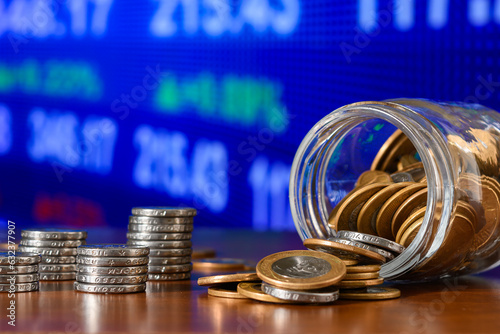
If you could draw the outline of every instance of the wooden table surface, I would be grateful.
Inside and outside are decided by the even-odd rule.
[[[0,333],[148,333],[374,333],[500,333],[500,286],[500,271],[496,270],[486,275],[465,277],[438,282],[397,286],[402,290],[402,297],[394,300],[380,301],[340,301],[326,306],[286,305],[269,304],[250,300],[238,300],[207,296],[207,288],[197,286],[196,279],[207,274],[194,272],[191,281],[163,282],[148,282],[146,293],[123,295],[104,295],[73,292],[73,282],[41,282],[41,289],[37,292],[16,294],[16,328],[9,326],[6,317],[9,300],[6,294],[0,294]],[[223,256],[237,256],[255,260],[274,252],[291,249],[303,249],[296,234],[261,234],[244,231],[201,231],[194,236],[194,245],[200,247],[212,246]],[[101,238],[107,234],[100,233]]]

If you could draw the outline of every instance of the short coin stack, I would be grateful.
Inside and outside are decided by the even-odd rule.
[[[11,293],[18,292],[24,292],[35,291],[39,289],[39,276],[38,272],[40,260],[41,260],[40,255],[32,253],[12,252],[0,252],[0,292],[7,292]]]
[[[20,241],[19,251],[24,252],[36,253],[41,255],[42,259],[39,266],[40,280],[52,281],[75,280],[77,268],[76,261],[77,247],[86,243],[87,232],[82,230],[46,228],[44,229],[28,229],[21,231],[22,240]]]
[[[146,282],[148,278],[148,260],[149,248],[141,246],[121,245],[109,244],[107,245],[86,245],[78,247],[78,254],[77,258],[78,268],[78,272],[74,286],[77,291],[93,293],[113,293],[118,294],[127,293],[142,292],[146,290]]]
[[[129,224],[127,236],[129,245],[133,245],[146,246],[150,248],[149,271],[149,281],[165,281],[189,279],[192,268],[191,259],[192,248],[191,233],[193,230],[193,217],[197,214],[196,209],[192,208],[170,207],[138,207],[132,209],[132,216],[129,217]]]

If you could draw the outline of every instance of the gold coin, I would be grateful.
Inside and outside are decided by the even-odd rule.
[[[397,163],[400,157],[406,154],[410,154],[416,150],[413,145],[406,135],[402,131],[398,129],[393,133],[383,145],[377,154],[371,166],[370,170],[378,170],[385,171],[391,173],[397,171]]]
[[[357,231],[363,233],[377,235],[376,226],[377,219],[377,215],[380,209],[387,200],[395,193],[407,186],[414,184],[409,182],[403,182],[391,184],[376,193],[372,196],[365,202],[358,215],[357,220]]]
[[[409,197],[416,192],[424,188],[426,188],[426,184],[417,183],[413,183],[397,192],[389,198],[386,202],[380,209],[377,215],[376,230],[379,236],[390,240],[394,240],[391,228],[391,224],[394,214],[402,203]]]
[[[379,272],[377,271],[378,272],[374,272],[354,273],[348,273],[344,279],[345,280],[363,280],[379,278]]]
[[[403,245],[404,247],[408,247],[414,239],[416,236],[423,222],[424,217],[417,219],[413,224],[409,226],[401,236],[399,243]]]
[[[425,189],[420,190],[409,197],[401,204],[394,214],[392,219],[391,228],[394,238],[395,238],[399,230],[404,222],[410,215],[412,211],[417,210],[425,206],[427,202],[427,196],[428,188],[423,188]]]
[[[360,280],[344,280],[337,284],[335,285],[342,289],[348,289],[361,288],[370,286],[374,286],[383,284],[384,280],[383,278],[374,278],[376,279]]]
[[[336,231],[345,230],[357,231],[357,217],[364,203],[372,196],[389,185],[388,183],[377,183],[361,187],[351,194],[350,197],[345,200],[340,207],[330,223],[330,227]]]
[[[244,270],[246,265],[246,261],[241,259],[223,258],[215,258],[211,259],[201,259],[193,261],[193,269],[196,270]]]
[[[478,232],[478,227],[477,216],[474,208],[468,203],[462,200],[458,200],[457,203],[456,209],[456,213],[460,214],[470,220],[475,228],[476,228],[476,232]]]
[[[404,222],[399,229],[396,235],[395,241],[401,244],[401,238],[404,232],[418,220],[424,217],[427,208],[426,206],[424,207],[419,209],[412,213]]]
[[[375,183],[391,183],[393,182],[390,175],[387,173],[382,171],[374,170],[370,170],[363,172],[358,178],[358,179],[356,183],[356,187],[359,187]]]
[[[338,256],[343,257],[356,257],[361,260],[365,261],[381,263],[386,263],[386,258],[379,254],[363,248],[347,245],[333,241],[320,239],[310,238],[303,241],[304,246],[310,249],[317,250]]]
[[[234,283],[245,282],[260,281],[260,280],[256,273],[235,273],[237,274],[220,275],[201,277],[198,280],[198,285],[203,286],[210,286],[218,284]]]
[[[342,262],[348,267],[357,265],[359,262],[359,260],[358,259],[350,258],[339,257]]]
[[[370,264],[372,265],[347,266],[349,267],[346,268],[347,274],[354,273],[359,273],[376,272],[380,271],[381,267],[380,265]]]
[[[340,259],[335,256],[321,252],[297,250],[295,251],[286,251],[270,255],[262,259],[257,266],[257,274],[261,280],[277,287],[295,290],[306,290],[317,289],[333,285],[343,279],[346,274],[346,266]]]
[[[192,259],[198,259],[213,258],[216,256],[216,252],[214,249],[208,248],[198,249],[194,248],[192,253],[191,256]]]
[[[208,295],[216,297],[228,298],[237,299],[246,299],[248,298],[243,295],[237,292],[237,284],[233,284],[229,285],[223,285],[215,287],[209,287],[208,290]]]
[[[248,298],[264,302],[276,303],[285,304],[292,304],[295,302],[279,299],[269,295],[265,293],[261,290],[261,283],[249,283],[243,282],[238,284],[237,289],[238,293]]]
[[[369,287],[364,291],[340,291],[340,299],[355,300],[381,300],[399,298],[401,295],[401,291],[395,288],[379,287]]]
[[[401,157],[397,163],[397,167],[398,171],[400,171],[406,168],[411,165],[418,163],[420,162],[415,158],[415,154],[406,154],[402,156]]]

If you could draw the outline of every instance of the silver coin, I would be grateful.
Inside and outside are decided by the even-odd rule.
[[[12,283],[10,284],[19,283],[25,283],[34,282],[38,281],[40,277],[39,277],[38,273],[34,273],[30,274],[26,274],[8,275],[0,275],[0,283]]]
[[[132,215],[139,216],[162,217],[191,217],[196,216],[197,210],[193,208],[187,207],[136,207],[132,209]]]
[[[54,228],[43,228],[41,229],[26,229],[21,231],[21,237],[24,238],[44,240],[68,240],[87,239],[87,232],[83,230],[62,229]]]
[[[131,240],[159,241],[170,240],[189,240],[193,237],[191,233],[143,233],[129,232],[131,233],[127,233],[127,238]]]
[[[64,248],[74,248],[79,246],[85,244],[85,240],[45,240],[27,239],[23,239],[20,241],[20,245],[24,246],[39,247],[43,247]]]
[[[166,249],[189,248],[192,246],[192,242],[188,240],[165,241],[153,241],[133,240],[129,240],[128,239],[127,244],[134,245],[146,246],[152,249],[158,249],[156,248]]]
[[[164,281],[183,280],[190,279],[192,273],[188,272],[184,272],[186,273],[180,273],[160,274],[152,273],[148,274],[148,281]]]
[[[17,251],[10,251],[0,252],[0,265],[27,265],[40,263],[42,257],[38,253],[28,252],[23,252],[21,250]]]
[[[184,232],[189,232],[193,231],[193,224],[182,224],[160,225],[149,225],[133,224],[129,224],[127,229],[131,232],[154,233],[161,233]]]
[[[394,183],[409,182],[415,182],[415,181],[411,174],[404,172],[398,172],[400,173],[395,173],[390,175]]]
[[[387,251],[380,248],[368,245],[360,242],[342,238],[336,237],[338,238],[330,238],[330,240],[347,245],[364,249],[377,253],[382,256],[386,258],[387,260],[391,260],[394,259],[394,255],[391,253]]]
[[[152,274],[169,273],[179,273],[190,272],[192,269],[192,264],[188,263],[190,264],[169,265],[161,266],[153,265],[149,265],[148,268],[148,273]]]
[[[95,275],[77,274],[76,280],[79,282],[93,284],[114,284],[118,285],[127,284],[136,284],[145,283],[147,280],[147,274],[130,276],[117,276],[99,275]]]
[[[318,277],[326,274],[332,269],[329,262],[320,258],[309,256],[289,256],[276,261],[272,265],[272,270],[280,275],[290,278],[298,278],[302,279]]]
[[[321,289],[315,290],[301,291],[289,290],[276,287],[263,282],[261,286],[262,291],[271,296],[284,300],[292,301],[302,303],[329,303],[335,301],[339,298],[339,289],[334,287],[329,287]]]
[[[149,265],[152,266],[161,266],[168,265],[183,264],[187,264],[191,262],[191,256],[186,256],[184,257],[150,257],[149,260]]]
[[[399,254],[405,250],[405,247],[397,243],[387,239],[380,237],[362,233],[358,232],[346,231],[337,231],[337,237],[361,242],[367,244],[373,245],[387,250],[395,252]]]
[[[94,266],[103,267],[111,267],[120,266],[124,267],[129,266],[137,266],[144,265],[148,264],[148,256],[138,257],[98,257],[78,256],[77,261],[78,265]]]
[[[137,216],[129,216],[129,224],[155,225],[166,225],[189,224],[193,224],[193,217],[175,217],[171,218],[167,217],[159,217]]]
[[[139,284],[127,285],[110,285],[90,284],[78,282],[74,282],[74,287],[76,291],[92,293],[103,293],[118,294],[131,293],[142,292],[146,290],[146,283]]]
[[[37,253],[43,256],[73,256],[77,255],[77,249],[75,248],[57,248],[41,247],[19,246],[18,249],[23,252]]]
[[[79,255],[87,256],[110,257],[134,257],[147,256],[149,253],[149,248],[144,246],[138,246],[119,244],[99,244],[95,245],[88,245],[80,246],[77,251]]]
[[[177,257],[188,256],[192,254],[192,248],[167,249],[157,249],[151,248],[150,251],[150,258],[153,257]]]
[[[43,256],[41,260],[41,263],[50,264],[75,264],[76,262],[76,256]]]
[[[76,278],[76,272],[70,272],[54,273],[50,272],[46,273],[44,272],[40,272],[40,280],[43,281],[58,281],[71,280],[75,280]]]
[[[76,272],[77,270],[77,265],[75,264],[40,264],[39,267],[39,271],[42,272],[47,273],[52,272],[56,273],[67,272]]]
[[[86,266],[80,265],[82,266],[78,266],[78,273],[92,275],[108,275],[117,276],[121,275],[128,276],[139,275],[148,273],[148,266],[146,265],[141,266],[123,267],[102,267]]]
[[[30,283],[9,284],[0,284],[0,292],[7,292],[11,293],[18,292],[26,292],[37,291],[39,288],[39,282],[28,282]]]
[[[35,265],[15,265],[17,266],[4,265],[0,266],[0,274],[4,275],[8,275],[25,274],[38,273],[38,264],[33,264]]]

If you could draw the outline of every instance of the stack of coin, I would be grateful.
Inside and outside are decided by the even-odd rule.
[[[142,292],[146,290],[146,282],[148,278],[148,274],[149,248],[142,246],[122,245],[109,244],[105,245],[85,245],[78,247],[77,264],[78,262],[78,272],[74,286],[77,291],[93,293],[127,293]]]
[[[150,248],[149,273],[149,280],[154,281],[161,281],[182,280],[190,278],[192,268],[191,259],[192,250],[191,233],[193,230],[193,218],[197,212],[195,208],[169,207],[138,207],[132,209],[132,216],[129,217],[129,223],[127,236],[128,240],[127,244],[132,245],[146,246]]]
[[[0,292],[7,292],[11,293],[18,292],[24,292],[35,291],[39,289],[39,276],[38,272],[41,259],[40,255],[33,253],[28,253],[5,251],[7,252],[0,252]]]
[[[42,229],[27,229],[20,232],[22,237],[18,251],[40,254],[42,259],[39,266],[40,280],[52,281],[75,280],[77,270],[76,261],[77,247],[86,243],[87,232],[82,230],[47,228]]]

